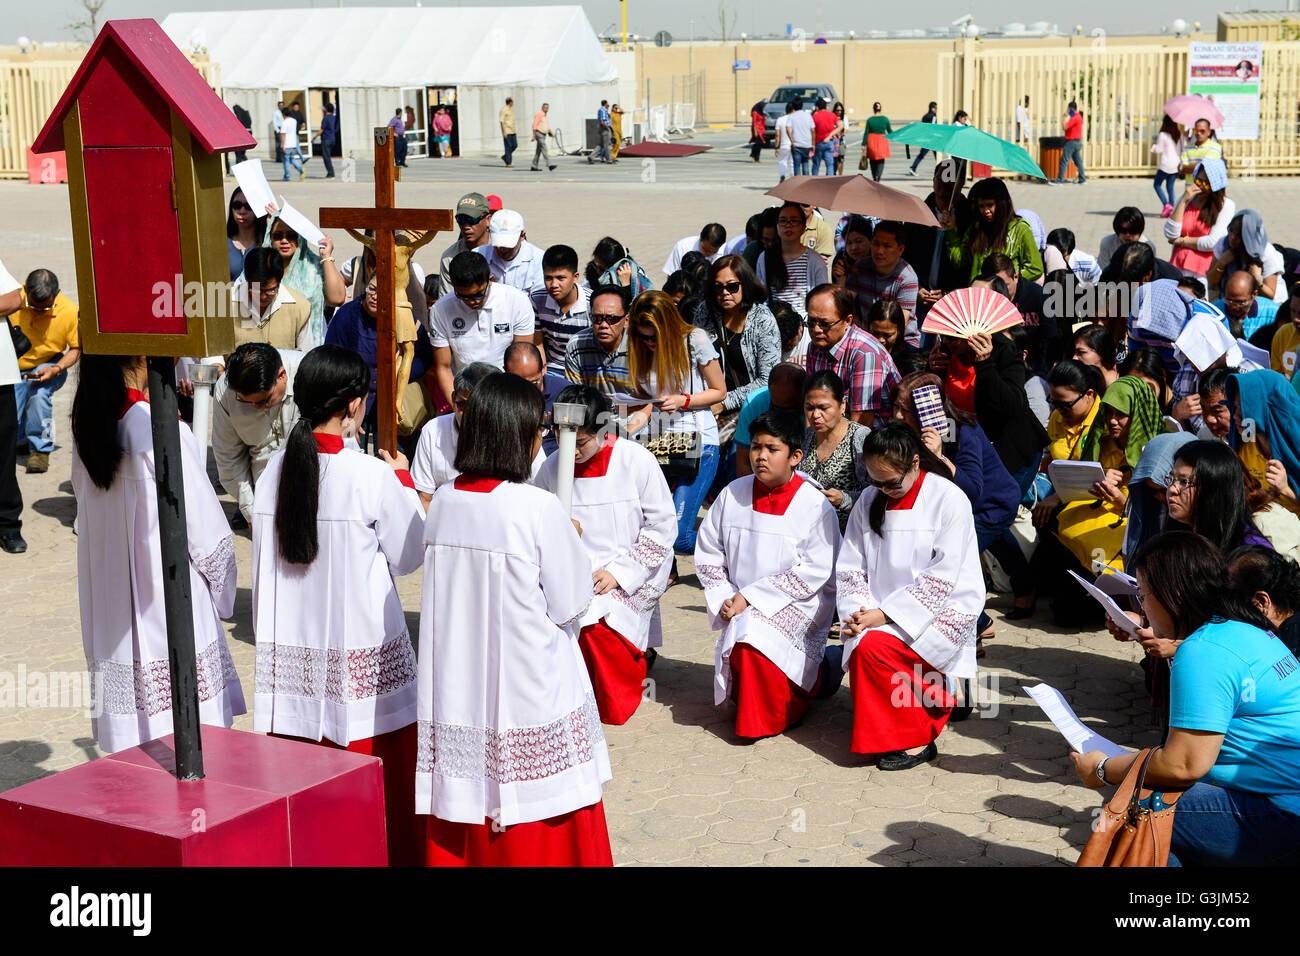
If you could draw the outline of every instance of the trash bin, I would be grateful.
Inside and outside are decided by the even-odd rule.
[[[1060,170],[1060,162],[1065,143],[1065,137],[1053,136],[1055,137],[1040,137],[1039,142],[1040,157],[1039,162],[1040,168],[1048,180],[1056,179]],[[1072,160],[1067,167],[1066,178],[1076,178],[1078,173]]]

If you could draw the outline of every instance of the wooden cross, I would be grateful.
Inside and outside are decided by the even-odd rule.
[[[394,204],[394,183],[401,176],[394,164],[394,144],[391,128],[378,126],[374,129],[375,151],[375,207],[329,207],[320,209],[320,227],[327,228],[371,229],[375,239],[375,268],[378,285],[377,323],[377,393],[375,405],[379,448],[396,453],[397,397],[395,393],[395,352],[395,232],[402,230],[450,231],[453,226],[453,213],[449,210],[396,208]]]

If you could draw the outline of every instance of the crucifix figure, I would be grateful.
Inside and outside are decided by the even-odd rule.
[[[377,316],[377,391],[375,407],[378,436],[377,447],[396,453],[397,404],[408,379],[417,331],[405,293],[411,256],[439,231],[450,231],[453,222],[451,210],[397,208],[394,204],[394,184],[401,172],[393,165],[394,145],[389,127],[375,129],[375,207],[332,207],[320,209],[321,228],[345,228],[374,254],[378,293]],[[358,235],[357,230],[372,229],[373,239]],[[403,351],[401,361],[397,360],[399,342]]]

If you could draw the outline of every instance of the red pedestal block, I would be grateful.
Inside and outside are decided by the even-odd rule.
[[[385,866],[387,861],[381,760],[301,742],[206,726],[202,729],[206,778],[186,784],[175,780],[173,738],[169,736],[0,793],[0,866]]]

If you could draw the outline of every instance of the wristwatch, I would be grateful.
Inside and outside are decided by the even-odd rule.
[[[1107,785],[1108,783],[1105,776],[1105,764],[1109,757],[1103,757],[1103,759],[1098,763],[1095,771],[1098,779],[1103,785]]]

